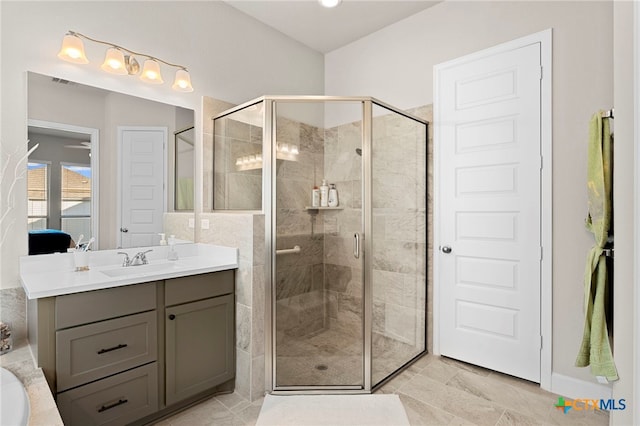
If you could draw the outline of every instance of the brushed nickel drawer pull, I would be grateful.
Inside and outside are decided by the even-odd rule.
[[[119,399],[118,401],[112,404],[108,405],[104,405],[100,408],[97,411],[100,413],[110,409],[114,408],[123,404],[127,403],[129,401],[126,399]]]
[[[120,344],[116,346],[106,349],[102,349],[97,352],[97,354],[102,354],[116,350],[124,348],[128,346],[127,344]]]

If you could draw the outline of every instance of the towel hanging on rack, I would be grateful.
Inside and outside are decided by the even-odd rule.
[[[611,200],[612,180],[611,136],[609,118],[605,118],[602,110],[592,116],[589,127],[588,166],[588,178],[587,185],[589,200],[589,211],[586,222],[586,228],[594,234],[595,244],[588,254],[584,280],[584,297],[585,319],[582,343],[575,364],[579,367],[591,366],[591,373],[595,376],[601,376],[610,381],[619,380],[610,345],[606,320],[606,303],[608,282],[606,257],[604,253],[612,219],[612,204]]]

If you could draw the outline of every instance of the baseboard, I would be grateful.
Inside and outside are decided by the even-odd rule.
[[[602,399],[609,400],[612,396],[612,390],[611,385],[600,384],[586,381],[574,378],[556,373],[552,373],[551,380],[551,387],[550,391],[556,394],[573,399]]]

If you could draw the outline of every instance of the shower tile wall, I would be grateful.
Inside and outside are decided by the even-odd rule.
[[[426,308],[426,181],[426,136],[423,126],[401,115],[394,113],[374,116],[373,123],[372,157],[373,193],[372,201],[374,226],[372,283],[373,289],[373,381],[376,383],[397,369],[399,364],[403,364],[425,349],[425,331],[423,327]],[[377,107],[374,112],[383,112],[382,108]]]
[[[213,197],[214,191],[212,190],[214,179],[213,181],[214,169],[213,170],[214,139],[213,122],[212,117],[233,107],[234,104],[204,96],[202,101],[203,115],[203,151],[202,160],[203,192],[202,196],[203,204],[203,211],[209,211],[213,210]]]
[[[323,136],[322,129],[278,116],[276,124],[276,140],[278,144],[298,145],[299,149],[298,161],[276,160],[277,191],[276,212],[276,238],[277,249],[287,249],[299,245],[301,249],[301,254],[284,254],[276,257],[276,313],[277,329],[276,344],[283,344],[288,337],[297,338],[312,334],[325,328],[325,316],[323,254],[323,231],[322,222],[317,219],[317,212],[304,210],[311,204],[311,190],[322,176],[324,162],[323,153]]]
[[[264,396],[265,385],[264,364],[264,308],[265,304],[264,243],[264,215],[241,213],[202,213],[201,218],[210,220],[210,228],[202,231],[200,238],[202,242],[239,248],[239,267],[236,273],[236,383],[236,392],[252,401]]]
[[[337,331],[348,341],[361,342],[363,318],[363,296],[361,260],[353,257],[353,232],[361,229],[362,215],[361,195],[362,191],[362,157],[356,154],[356,149],[362,147],[361,122],[346,124],[329,129],[325,133],[325,178],[328,183],[335,184],[339,195],[339,206],[344,209],[323,211],[322,216],[325,232],[324,257],[325,277],[325,293],[328,306],[328,319],[330,329]]]
[[[255,126],[233,119],[233,113],[229,118],[217,120],[214,130],[215,136],[214,156],[215,162],[214,187],[214,209],[243,210],[260,210],[262,206],[262,167],[251,170],[237,170],[236,159],[251,155],[262,154],[262,127]]]

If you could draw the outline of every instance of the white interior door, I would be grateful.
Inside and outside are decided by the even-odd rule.
[[[540,383],[541,207],[541,43],[534,43],[498,53],[459,59],[437,67],[436,97],[437,119],[436,139],[439,171],[438,254],[439,349],[440,354]]]
[[[120,237],[119,246],[124,248],[154,245],[160,240],[157,234],[163,231],[163,216],[166,196],[165,191],[165,157],[167,134],[167,128],[133,127],[120,127],[119,132],[121,163]]]

